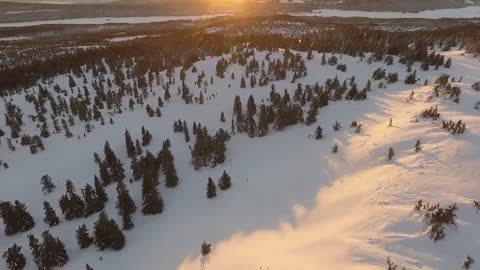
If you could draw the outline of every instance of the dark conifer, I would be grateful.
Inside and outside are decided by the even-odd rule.
[[[129,130],[125,130],[125,141],[126,145],[127,155],[129,158],[133,158],[136,155],[135,150],[135,146],[131,137],[128,131]]]
[[[231,186],[231,177],[224,171],[218,182],[218,185],[221,190],[226,190],[230,188]]]
[[[136,211],[136,206],[133,200],[130,196],[129,192],[123,180],[119,180],[121,181],[118,181],[116,191],[117,189],[117,196],[116,207],[120,216],[122,216],[123,224],[123,229],[128,230],[132,228],[133,226],[130,216],[132,214]]]
[[[43,175],[41,179],[42,189],[43,192],[50,193],[54,190],[56,186],[53,184],[52,179],[49,175]]]
[[[94,177],[94,184],[95,192],[97,196],[98,199],[104,203],[105,203],[108,201],[108,197],[105,191],[104,186],[100,181],[96,175]]]
[[[211,178],[208,179],[207,190],[207,198],[212,199],[212,198],[216,197],[216,188],[215,184]]]
[[[53,227],[59,224],[60,223],[59,219],[56,214],[54,209],[52,207],[49,202],[45,201],[43,202],[45,215],[44,222],[50,226],[48,227]]]
[[[162,213],[163,209],[163,201],[156,187],[153,177],[152,173],[148,171],[145,171],[143,180],[142,185],[142,192],[143,204],[142,213],[145,215],[153,215]]]
[[[79,226],[77,230],[76,231],[76,239],[80,249],[84,249],[89,247],[93,242],[94,240],[89,234],[87,226],[84,224],[80,226]]]
[[[2,257],[5,261],[9,270],[23,270],[26,265],[26,261],[25,257],[21,252],[22,247],[15,244],[12,247],[8,248],[8,250],[3,253]]]
[[[415,152],[417,152],[421,151],[421,144],[420,140],[417,140],[416,144],[415,145]]]
[[[392,160],[395,154],[393,149],[391,146],[388,151],[388,160]]]
[[[224,123],[226,122],[224,112],[221,112],[220,119],[221,122]]]
[[[148,130],[146,130],[142,125],[142,146],[146,146],[149,145],[150,142],[152,138],[152,136]]]
[[[95,224],[93,236],[95,244],[99,250],[111,249],[116,250],[121,250],[125,245],[125,238],[122,232],[114,220],[109,218],[107,214],[103,211],[99,214],[99,218]]]

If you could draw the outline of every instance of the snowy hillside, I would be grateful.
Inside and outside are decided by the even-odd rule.
[[[346,72],[342,71],[342,65],[322,63],[322,53],[298,52],[305,64],[306,73],[295,80],[293,70],[286,70],[286,79],[272,80],[266,85],[251,87],[246,75],[246,67],[232,62],[226,69],[224,78],[217,76],[221,57],[207,57],[185,71],[185,85],[189,88],[192,100],[188,105],[182,98],[181,67],[175,68],[172,76],[163,71],[140,91],[140,103],[137,98],[130,109],[128,94],[116,101],[112,109],[99,109],[105,123],[90,121],[91,131],[87,133],[85,123],[77,118],[64,130],[54,133],[50,103],[45,101],[45,117],[52,134],[43,140],[45,150],[32,155],[28,146],[20,144],[21,138],[11,140],[15,152],[7,147],[10,128],[2,125],[5,135],[1,137],[0,158],[9,168],[0,168],[0,201],[22,201],[35,221],[35,228],[9,236],[0,233],[0,253],[15,244],[21,245],[27,261],[25,269],[36,269],[26,235],[33,234],[38,238],[45,229],[65,243],[69,261],[62,269],[85,269],[86,263],[94,269],[203,269],[207,270],[286,269],[387,269],[387,258],[406,269],[460,269],[467,254],[480,261],[480,215],[475,210],[473,201],[480,199],[480,111],[474,108],[480,97],[471,85],[480,80],[480,64],[477,58],[458,49],[441,52],[445,60],[451,57],[452,67],[437,66],[424,71],[418,61],[413,64],[410,72],[395,56],[391,65],[384,61],[369,61],[371,54],[360,57],[336,54],[338,64],[345,64]],[[212,135],[221,128],[231,133],[231,120],[238,121],[232,109],[236,95],[240,97],[245,113],[250,95],[254,98],[257,120],[261,104],[270,105],[272,84],[283,100],[287,92],[292,103],[302,103],[294,100],[299,86],[308,94],[307,87],[323,86],[336,78],[341,85],[345,80],[346,90],[358,86],[358,94],[351,100],[328,100],[328,106],[319,107],[315,122],[310,125],[299,123],[277,131],[271,124],[267,136],[250,138],[247,132],[235,132],[226,144],[226,161],[216,166],[194,169],[191,152],[196,140],[191,125],[201,123]],[[94,153],[104,159],[104,147],[106,140],[125,169],[125,182],[138,210],[131,216],[135,227],[123,231],[127,245],[120,251],[98,251],[94,245],[81,250],[75,239],[75,230],[84,223],[92,232],[99,213],[69,221],[63,216],[58,202],[65,190],[65,180],[71,179],[78,195],[87,183],[93,184],[95,175],[100,176]],[[126,74],[125,85],[136,86],[139,82],[128,77],[133,70],[126,64],[116,73],[106,65],[106,72],[94,75],[92,67],[82,66],[80,77],[74,72],[42,80],[22,93],[4,97],[0,112],[7,115],[7,103],[14,104],[23,111],[22,134],[38,135],[41,126],[29,116],[39,115],[24,94],[38,95],[40,85],[56,99],[83,100],[86,86],[93,104],[96,94],[93,86],[100,82],[106,90],[118,91],[118,73]],[[131,159],[127,154],[124,134],[127,129],[134,141],[142,138],[142,126],[152,134],[151,143],[141,148],[144,156],[147,150],[156,156],[165,140],[169,139],[179,183],[175,188],[165,188],[163,172],[157,188],[164,202],[164,211],[157,215],[142,215],[142,180],[132,181]],[[445,225],[445,239],[434,242],[429,237],[430,229],[423,216],[424,210],[415,211],[414,207],[419,200],[444,207],[456,203],[458,207],[456,225]],[[284,53],[256,50],[246,61],[258,60],[261,66],[248,75],[261,79],[262,60],[267,64],[284,59]],[[217,188],[215,198],[207,199],[207,185],[209,177],[216,183],[225,170],[231,177],[233,187],[224,191]],[[122,227],[122,218],[115,207],[117,183],[105,186],[109,198],[104,210]],[[442,87],[438,97],[434,95],[435,80],[443,74],[449,74],[448,83],[461,89],[459,100]],[[60,219],[60,224],[51,228],[44,222],[43,201],[49,201]],[[453,134],[442,127],[442,120],[467,123],[465,134]],[[387,83],[386,78],[376,80],[371,76],[380,68],[398,76],[398,81]],[[184,132],[174,132],[173,125],[178,119],[185,120],[190,133],[190,141],[186,143]],[[42,192],[41,177],[46,174],[51,177],[56,187],[51,194]],[[438,105],[439,119],[420,117],[421,112]],[[212,244],[212,252],[204,257],[199,253],[202,241]],[[417,79],[414,84],[405,84],[404,79],[415,70]],[[312,106],[309,101],[300,105],[306,118]],[[147,115],[147,105],[162,112]],[[170,101],[164,97],[166,86],[171,94]],[[246,78],[246,88],[240,87],[242,76]],[[62,111],[56,119],[68,119]],[[233,54],[225,54],[222,58],[230,60]],[[342,125],[335,131],[333,127],[337,121]],[[395,154],[388,160],[389,147]],[[8,269],[2,260],[0,269]],[[74,135],[66,138],[67,129]],[[330,61],[332,53],[323,56]],[[220,121],[223,111],[226,122]],[[479,262],[470,269],[478,269]],[[159,96],[164,104],[159,106]]]

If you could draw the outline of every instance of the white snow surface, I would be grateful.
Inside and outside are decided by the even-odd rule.
[[[118,252],[109,251],[99,252],[93,247],[81,251],[75,241],[74,231],[85,222],[91,231],[98,214],[87,218],[68,222],[61,217],[61,224],[49,230],[52,234],[62,238],[71,257],[64,269],[84,269],[87,263],[97,270],[118,269],[242,270],[255,269],[351,269],[355,270],[386,269],[386,257],[409,269],[459,269],[465,255],[469,254],[480,262],[479,235],[480,217],[472,206],[472,199],[480,199],[480,112],[473,110],[474,102],[480,99],[480,94],[469,87],[472,83],[480,80],[480,65],[477,58],[459,51],[445,52],[454,61],[451,69],[420,71],[418,62],[413,66],[421,80],[427,79],[431,82],[444,72],[463,79],[458,85],[462,88],[461,103],[457,104],[442,98],[427,99],[433,86],[405,85],[402,81],[406,74],[404,66],[397,64],[371,63],[344,55],[338,62],[348,64],[348,73],[339,72],[332,66],[320,66],[321,55],[315,53],[313,60],[307,62],[308,76],[297,81],[303,84],[323,83],[337,74],[341,81],[354,75],[360,88],[378,67],[386,68],[388,72],[399,72],[400,82],[379,90],[374,81],[367,101],[335,101],[320,110],[317,123],[324,127],[324,138],[318,141],[307,138],[317,126],[297,125],[261,138],[249,138],[244,134],[236,135],[228,142],[227,161],[222,166],[195,171],[190,163],[190,152],[182,134],[173,134],[172,123],[178,119],[205,124],[211,133],[220,127],[229,130],[234,96],[240,94],[244,107],[250,93],[254,96],[258,106],[268,95],[271,86],[239,89],[239,78],[245,68],[234,64],[228,68],[227,75],[234,71],[237,77],[235,81],[215,77],[216,57],[196,63],[198,70],[214,76],[214,83],[208,87],[207,94],[218,93],[216,97],[201,104],[185,105],[175,90],[180,83],[172,87],[172,100],[162,108],[162,118],[148,118],[142,108],[114,116],[115,124],[102,126],[96,123],[94,131],[85,138],[64,138],[63,134],[56,134],[44,140],[46,150],[31,156],[28,147],[20,147],[14,152],[8,151],[4,136],[0,149],[0,158],[11,165],[9,169],[0,171],[0,200],[20,200],[25,202],[37,225],[29,232],[8,237],[0,232],[0,252],[15,243],[22,245],[27,259],[27,270],[34,269],[27,240],[27,233],[38,235],[48,228],[43,222],[42,201],[50,201],[59,216],[58,200],[64,192],[64,180],[71,179],[79,190],[87,183],[91,183],[98,169],[93,159],[93,151],[102,155],[105,141],[109,141],[116,154],[124,163],[128,179],[131,174],[125,149],[124,132],[128,128],[133,138],[140,138],[140,128],[143,124],[153,135],[152,143],[146,148],[156,154],[165,139],[170,138],[180,185],[174,189],[159,188],[165,203],[165,211],[160,215],[146,217],[138,210],[133,216],[134,229],[126,232],[126,247]],[[434,244],[429,238],[421,215],[412,209],[418,199],[443,205],[455,202],[459,205],[458,226],[447,227],[447,238]],[[413,121],[421,111],[437,104],[443,119],[461,119],[467,123],[467,134],[454,136],[443,130],[440,123],[427,120]],[[225,169],[231,175],[233,184],[231,190],[219,192],[215,199],[206,199],[207,178],[218,179]],[[44,174],[51,175],[57,186],[55,192],[44,196],[41,191],[40,178]],[[109,199],[106,209],[110,216],[120,221],[115,208],[115,184],[107,188]],[[141,205],[141,181],[131,184],[126,182],[139,210]],[[12,100],[24,110],[25,116],[34,113],[33,105],[25,103],[24,95],[15,95]],[[288,80],[274,82],[279,93],[288,88],[291,97],[296,86]],[[214,245],[208,258],[200,257],[200,245],[204,240]],[[198,74],[188,71],[186,81],[197,96],[200,90],[194,83]],[[363,124],[362,134],[355,134],[349,125],[355,119]],[[68,89],[68,77],[63,75],[53,78],[63,89]],[[25,120],[24,132],[38,132],[30,120]],[[396,154],[393,161],[386,161],[388,147],[394,147]],[[75,135],[83,133],[83,124],[77,124],[70,129]],[[423,142],[423,150],[416,153],[413,146],[418,138]],[[343,123],[341,131],[333,132],[332,125],[336,121]],[[220,112],[225,112],[227,123],[219,122]],[[145,102],[156,106],[156,97],[151,96]],[[340,151],[333,155],[330,150],[336,142]],[[154,92],[163,97],[163,90],[154,85]],[[406,101],[412,89],[416,92],[412,101]],[[256,52],[256,59],[263,59],[266,52]],[[389,118],[393,118],[393,127],[387,128]],[[0,111],[2,115],[5,109],[1,102]],[[82,79],[74,78],[80,86]]]
[[[86,25],[90,24],[94,25],[109,24],[135,24],[148,23],[169,21],[182,20],[193,20],[193,21],[213,18],[215,17],[228,16],[232,13],[219,13],[217,14],[194,15],[182,16],[157,16],[135,17],[109,17],[87,18],[56,20],[34,21],[28,22],[0,23],[0,28],[13,27],[23,27],[41,25],[63,24],[80,25]]]
[[[445,9],[427,10],[416,13],[398,12],[384,12],[364,11],[329,9],[322,9],[314,10],[311,12],[304,12],[290,13],[290,15],[297,16],[340,17],[361,17],[385,19],[404,18],[421,18],[430,19],[453,18],[480,18],[480,6],[469,6],[467,7],[452,9]]]

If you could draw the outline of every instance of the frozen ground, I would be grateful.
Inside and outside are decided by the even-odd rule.
[[[466,7],[453,9],[446,9],[428,10],[415,13],[393,12],[381,12],[361,11],[349,10],[327,9],[321,9],[315,10],[311,12],[305,12],[291,13],[291,15],[298,16],[307,16],[330,17],[356,17],[379,18],[383,19],[402,18],[422,18],[429,19],[452,18],[480,18],[480,6],[470,6]]]
[[[376,63],[369,65],[357,58],[344,56],[338,61],[348,65],[347,73],[337,71],[334,66],[321,66],[319,53],[307,64],[309,75],[297,82],[304,84],[322,83],[336,75],[342,80],[355,75],[360,88],[380,65],[389,72],[399,72],[400,81],[380,90],[374,81],[367,101],[338,101],[320,109],[318,122],[324,129],[324,138],[319,141],[307,138],[317,127],[300,125],[260,138],[249,138],[245,134],[235,135],[228,143],[227,162],[222,166],[194,171],[190,162],[190,153],[182,134],[173,134],[172,123],[179,118],[191,124],[195,121],[206,125],[211,132],[222,126],[229,130],[234,96],[239,94],[245,107],[248,95],[253,94],[258,106],[268,95],[271,86],[239,89],[239,78],[245,67],[229,66],[227,73],[235,72],[237,80],[221,79],[214,76],[217,58],[209,58],[195,64],[199,71],[205,71],[207,79],[213,74],[215,83],[208,87],[208,94],[219,93],[204,104],[185,105],[175,90],[179,84],[171,87],[173,99],[162,109],[162,118],[148,118],[143,109],[116,115],[114,125],[96,126],[94,131],[85,138],[66,139],[61,133],[44,140],[46,150],[32,156],[26,146],[9,153],[2,140],[0,158],[10,164],[10,169],[0,171],[0,199],[24,201],[38,224],[31,232],[38,235],[47,228],[43,222],[42,200],[50,201],[59,215],[58,200],[64,189],[64,179],[71,179],[79,190],[87,181],[91,183],[98,170],[93,158],[93,152],[101,153],[106,139],[128,168],[123,132],[127,128],[134,138],[139,137],[142,124],[152,132],[153,140],[148,149],[157,153],[164,139],[171,138],[180,185],[173,190],[160,188],[165,204],[165,213],[147,218],[137,211],[133,218],[135,229],[125,232],[127,243],[121,252],[97,252],[94,247],[81,251],[75,242],[74,230],[84,222],[91,228],[97,217],[68,222],[64,220],[49,231],[64,240],[71,258],[64,269],[84,269],[86,262],[96,270],[119,269],[241,270],[256,269],[286,270],[351,269],[356,270],[385,269],[387,256],[408,269],[460,269],[464,256],[468,254],[480,261],[479,216],[472,206],[472,199],[480,199],[480,113],[472,108],[480,95],[469,87],[472,83],[480,80],[480,65],[477,59],[460,51],[445,52],[453,60],[452,69],[420,71],[418,63],[413,66],[422,82],[427,79],[431,82],[444,71],[464,80],[457,84],[463,89],[460,104],[441,98],[428,99],[432,86],[404,85],[405,65]],[[447,227],[446,239],[434,244],[426,235],[427,229],[419,214],[413,211],[413,205],[420,199],[443,205],[457,201],[460,207],[457,227]],[[441,129],[440,123],[427,120],[414,121],[419,112],[433,105],[438,105],[443,119],[463,119],[467,124],[467,134],[454,136]],[[205,192],[208,176],[216,180],[224,169],[232,176],[233,188],[221,193],[213,200],[206,199]],[[3,232],[0,236],[0,252],[15,243],[22,244],[28,259],[27,270],[34,269],[25,233],[6,238]],[[57,184],[55,192],[46,196],[41,193],[40,176],[50,174]],[[107,212],[119,222],[114,207],[115,187],[110,185]],[[141,182],[127,185],[137,205],[141,205]],[[278,92],[288,89],[291,97],[296,86],[288,79],[274,83]],[[21,95],[13,97],[14,102],[21,105],[25,115],[33,113],[33,107]],[[200,245],[204,240],[213,244],[213,253],[207,258],[199,257]],[[187,71],[187,82],[196,96],[200,90],[193,83],[197,75]],[[355,134],[350,124],[355,119],[363,124],[362,134]],[[68,89],[67,76],[59,76],[54,79],[63,89]],[[388,147],[394,147],[396,154],[393,161],[386,161]],[[413,149],[417,138],[423,142],[423,150],[417,154]],[[331,125],[339,120],[344,128],[335,133]],[[27,133],[38,130],[28,121],[23,130]],[[83,134],[83,124],[71,128],[73,134]],[[222,111],[227,115],[227,123],[220,123],[219,116]],[[333,155],[330,150],[336,142],[340,151]],[[151,96],[145,103],[156,104],[156,97]],[[257,52],[256,59],[264,59],[265,52]],[[163,90],[154,86],[155,92],[163,96]],[[415,93],[413,100],[407,101],[412,89]],[[393,118],[393,127],[387,128],[389,118]],[[127,180],[132,173],[127,169]]]
[[[179,20],[199,20],[231,15],[228,13],[221,13],[217,14],[196,15],[186,16],[160,16],[138,17],[110,17],[88,18],[57,20],[34,21],[30,22],[6,23],[0,23],[0,28],[13,27],[21,27],[41,25],[63,24],[84,25],[90,24],[94,25],[107,24],[136,24],[158,22],[170,21]]]

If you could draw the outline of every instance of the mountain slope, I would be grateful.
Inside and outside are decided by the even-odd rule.
[[[234,97],[239,94],[244,105],[252,94],[258,106],[267,100],[271,86],[242,89],[238,87],[245,67],[232,64],[224,80],[215,76],[216,57],[195,63],[196,68],[214,81],[205,92],[205,104],[185,104],[175,90],[181,85],[180,80],[171,86],[172,100],[164,105],[161,118],[148,117],[139,105],[114,117],[114,124],[95,125],[94,131],[83,137],[84,127],[78,124],[71,127],[72,133],[80,136],[68,139],[58,133],[45,140],[46,150],[30,156],[28,147],[20,147],[14,152],[8,151],[2,142],[2,159],[10,165],[10,169],[0,171],[0,199],[24,201],[38,224],[31,232],[38,235],[48,227],[43,222],[42,201],[49,200],[60,215],[56,202],[64,192],[64,179],[71,179],[79,190],[99,172],[93,158],[93,152],[102,153],[104,144],[107,139],[120,160],[129,168],[123,133],[127,128],[135,139],[140,137],[140,127],[145,126],[153,135],[152,143],[144,149],[155,153],[161,148],[163,139],[170,139],[180,182],[176,189],[159,188],[165,202],[165,213],[155,216],[142,216],[139,210],[133,216],[135,228],[126,233],[127,245],[121,252],[97,252],[93,247],[81,251],[75,242],[74,230],[84,222],[91,229],[98,216],[68,222],[61,218],[62,224],[49,230],[66,243],[70,258],[67,269],[83,269],[88,262],[95,269],[229,269],[233,270],[256,269],[385,269],[386,258],[391,257],[397,263],[410,269],[445,269],[459,268],[466,253],[480,259],[477,247],[480,239],[475,230],[480,224],[480,216],[475,212],[471,201],[480,198],[478,163],[480,148],[480,114],[472,108],[480,95],[469,86],[479,80],[480,63],[470,55],[454,51],[444,53],[454,61],[451,69],[421,71],[418,62],[413,67],[422,83],[426,78],[430,83],[446,72],[463,81],[453,83],[463,88],[459,105],[445,98],[431,98],[432,84],[405,85],[402,81],[406,75],[405,66],[396,63],[390,66],[382,62],[367,64],[367,60],[343,55],[338,61],[347,64],[349,72],[340,72],[333,66],[321,65],[321,54],[314,53],[314,60],[307,61],[308,75],[292,84],[289,79],[273,83],[280,94],[286,88],[292,97],[297,83],[308,84],[321,83],[336,76],[342,81],[355,76],[358,85],[364,86],[378,66],[399,74],[400,81],[381,88],[374,80],[366,101],[338,101],[320,109],[317,123],[311,126],[297,125],[261,138],[250,138],[245,134],[236,134],[227,145],[227,162],[215,168],[192,169],[189,146],[194,142],[185,143],[183,134],[175,134],[171,127],[176,119],[186,120],[189,126],[194,122],[207,126],[211,133],[221,127],[229,131]],[[436,243],[428,239],[426,226],[419,212],[412,210],[419,199],[445,206],[456,201],[460,209],[456,228],[448,225],[446,238]],[[455,136],[442,129],[440,120],[415,119],[421,111],[437,104],[443,119],[462,120],[467,123],[467,134]],[[233,187],[211,200],[206,198],[207,179],[211,177],[216,181],[225,169],[232,177]],[[14,243],[24,245],[24,254],[29,253],[26,233],[8,237],[0,234],[0,247],[2,251]],[[48,173],[58,186],[53,194],[41,194],[40,176]],[[109,186],[107,212],[119,222],[115,207],[115,187]],[[141,206],[141,182],[132,182],[128,187],[137,206]],[[24,110],[25,115],[34,114],[34,107],[26,102],[22,94],[11,97]],[[197,75],[188,70],[186,81],[195,96],[204,91],[195,84]],[[165,92],[159,85],[144,102],[156,108],[157,98]],[[207,257],[198,257],[203,240],[213,244],[213,252]],[[69,89],[67,76],[59,75],[53,79],[63,89]],[[324,128],[323,139],[315,141],[312,137],[318,124]],[[350,123],[355,120],[363,124],[360,134],[356,134]],[[38,129],[28,120],[23,132],[33,133]],[[423,144],[423,150],[416,153],[413,148],[418,138]],[[389,146],[396,152],[392,162],[386,159]],[[342,122],[341,131],[332,131],[335,121]],[[255,59],[265,59],[267,53],[256,51]],[[218,121],[222,111],[227,117],[226,124]],[[333,144],[338,144],[339,153],[331,153]],[[35,269],[29,255],[27,269]],[[282,53],[274,53],[269,57],[281,59]],[[82,78],[75,78],[77,85],[82,85]],[[88,72],[88,86],[92,80],[92,74]],[[236,80],[229,79],[232,72],[236,74]],[[131,170],[127,169],[127,179],[131,177]],[[412,89],[416,93],[409,101]],[[391,118],[393,126],[387,128]]]

